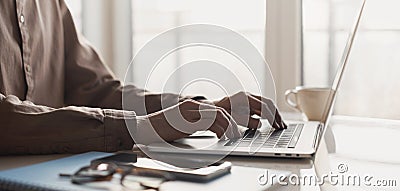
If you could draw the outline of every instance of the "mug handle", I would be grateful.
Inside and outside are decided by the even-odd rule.
[[[288,105],[293,108],[299,111],[301,111],[297,103],[293,101],[290,99],[290,95],[294,94],[292,95],[297,96],[297,90],[291,89],[289,91],[288,89],[285,93],[285,100],[287,104]]]

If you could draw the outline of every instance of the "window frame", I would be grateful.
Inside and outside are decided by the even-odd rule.
[[[284,95],[286,90],[295,88],[297,86],[302,85],[303,81],[302,73],[303,57],[302,51],[303,47],[302,38],[302,0],[266,0],[266,25],[265,48],[265,56],[275,80],[276,90],[276,101],[279,108],[284,111],[293,111],[285,104]]]

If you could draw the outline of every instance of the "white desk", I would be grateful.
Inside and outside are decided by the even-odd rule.
[[[330,172],[338,173],[338,164],[344,164],[349,168],[346,173],[362,175],[368,174],[374,177],[372,180],[395,180],[397,186],[376,187],[363,185],[359,186],[339,186],[341,185],[331,186],[326,180],[324,185],[320,186],[312,186],[306,185],[277,187],[281,190],[399,190],[400,186],[400,153],[398,147],[400,144],[400,121],[361,118],[340,116],[334,116],[331,121],[331,127],[336,143],[336,153],[328,153],[324,142],[318,151],[314,160],[298,159],[290,159],[243,157],[229,157],[225,160],[231,161],[235,165],[256,167],[268,169],[278,169],[291,171],[299,176],[310,175],[319,177]],[[62,155],[46,155],[24,156],[0,156],[0,170],[8,169],[64,157],[70,155],[64,154]],[[167,188],[171,188],[170,184]]]

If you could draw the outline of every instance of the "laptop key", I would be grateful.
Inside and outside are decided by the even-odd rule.
[[[249,147],[251,144],[251,142],[240,142],[238,146],[236,147]]]
[[[293,144],[298,141],[297,140],[303,126],[302,124],[290,124],[288,128],[284,130],[278,130],[272,129],[262,132],[255,129],[247,129],[242,138],[232,139],[225,144],[225,146],[232,146],[237,145],[237,147],[247,147],[256,148],[260,147],[267,148],[292,148]]]
[[[231,139],[223,146],[232,146],[237,144],[238,143],[239,143],[240,138],[236,138],[238,139]]]
[[[264,143],[263,148],[273,148],[274,146],[274,144],[265,144]]]
[[[289,143],[291,140],[297,125],[295,124],[291,124],[288,129],[285,130],[281,135],[277,143],[274,147],[275,148],[287,148]]]
[[[257,130],[255,129],[247,129],[244,134],[243,137],[243,139],[249,139],[253,138],[256,133]]]
[[[288,143],[288,148],[295,148],[296,145],[298,141],[302,130],[304,125],[303,124],[299,124],[299,125],[294,133],[292,138],[289,144]]]

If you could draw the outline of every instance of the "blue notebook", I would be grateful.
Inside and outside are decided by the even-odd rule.
[[[59,173],[65,173],[72,174],[80,168],[86,165],[89,165],[91,160],[98,158],[107,156],[112,155],[112,153],[94,152],[85,153],[64,158],[23,167],[2,171],[0,171],[0,190],[36,190],[34,191],[43,190],[45,191],[50,190],[92,190],[88,187],[84,187],[72,184],[68,178],[59,177]]]
[[[64,190],[124,190],[119,183],[111,182],[113,183],[107,182],[97,187],[81,185],[75,185],[71,183],[69,178],[59,177],[59,173],[63,173],[72,174],[80,168],[86,165],[89,165],[91,160],[111,155],[113,153],[93,152],[86,153],[64,158],[23,167],[8,170],[0,171],[0,191],[8,190],[41,191]],[[179,181],[172,181],[164,183],[162,188],[166,190],[242,190],[242,188],[246,188],[246,190],[265,190],[274,186],[269,183],[266,185],[259,185],[257,181],[258,176],[264,173],[267,169],[237,166],[233,166],[230,174],[220,178],[216,181],[212,181],[208,183],[198,183]],[[290,172],[286,171],[272,170],[268,169],[268,171],[272,174],[283,174],[287,177]]]

